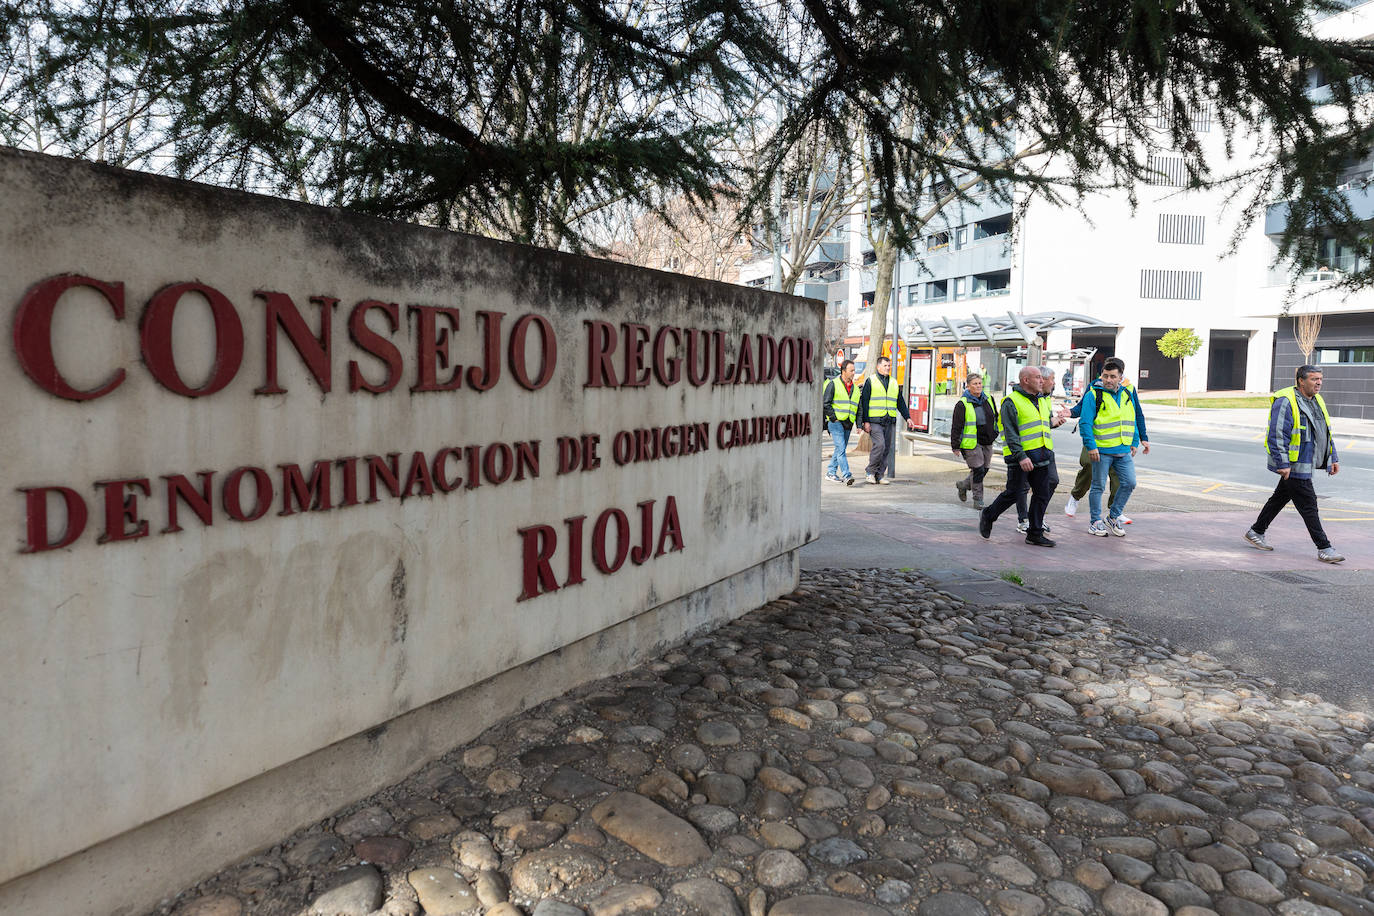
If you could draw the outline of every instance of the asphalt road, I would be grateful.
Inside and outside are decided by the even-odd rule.
[[[1137,454],[1137,470],[1146,473],[1155,470],[1196,477],[1212,482],[1242,484],[1271,489],[1276,478],[1266,468],[1266,458],[1260,433],[1246,435],[1243,431],[1226,429],[1211,435],[1158,428],[1150,432],[1151,451],[1149,455]],[[1367,440],[1341,440],[1338,436],[1339,473],[1335,475],[1318,474],[1314,481],[1319,497],[1374,504],[1374,442]],[[1081,445],[1081,439],[1071,431],[1072,424],[1067,424],[1054,432],[1056,451],[1060,458],[1061,473],[1071,467]]]

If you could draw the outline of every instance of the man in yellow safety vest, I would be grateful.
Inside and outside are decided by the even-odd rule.
[[[848,465],[846,450],[850,434],[857,414],[860,392],[855,382],[855,361],[844,359],[841,365],[840,375],[825,382],[823,397],[823,416],[833,444],[833,453],[826,472],[826,479],[852,486],[855,480]]]
[[[1295,385],[1272,394],[1266,442],[1268,469],[1280,477],[1275,490],[1244,537],[1251,546],[1261,550],[1272,550],[1264,536],[1270,524],[1291,500],[1298,511],[1318,552],[1318,560],[1330,563],[1341,563],[1345,557],[1333,549],[1321,524],[1312,480],[1315,470],[1324,468],[1330,476],[1339,472],[1339,462],[1331,429],[1330,414],[1320,393],[1323,377],[1322,369],[1305,364],[1296,370]]]
[[[991,504],[980,513],[979,534],[986,539],[990,537],[993,524],[1003,511],[1016,504],[1018,494],[1028,486],[1031,493],[1029,505],[1026,544],[1052,548],[1056,544],[1044,533],[1044,515],[1057,480],[1050,427],[1062,423],[1062,418],[1053,417],[1048,403],[1042,404],[1040,397],[1042,375],[1038,367],[1025,366],[1021,369],[1018,384],[1002,402],[1001,415],[1004,459],[1007,465],[1007,486]]]
[[[887,484],[891,481],[885,477],[890,449],[895,448],[896,422],[899,413],[909,428],[915,428],[915,423],[910,417],[907,405],[896,380],[890,376],[891,362],[887,356],[880,356],[875,363],[876,374],[864,381],[858,411],[858,420],[873,442],[866,473],[866,481],[871,484]]]

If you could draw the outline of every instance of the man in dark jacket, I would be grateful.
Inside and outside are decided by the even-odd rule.
[[[980,375],[968,374],[965,391],[955,406],[952,418],[950,443],[953,451],[961,456],[970,470],[970,474],[955,484],[959,499],[965,502],[971,489],[974,499],[974,508],[981,510],[984,506],[984,479],[990,467],[993,445],[999,434],[996,401],[984,392],[983,380]]]
[[[1272,394],[1266,442],[1268,469],[1280,477],[1275,490],[1244,537],[1251,546],[1263,550],[1273,550],[1264,537],[1269,526],[1290,500],[1302,517],[1322,562],[1341,563],[1345,558],[1332,548],[1321,524],[1312,479],[1316,469],[1325,469],[1330,476],[1338,473],[1339,464],[1327,408],[1319,393],[1324,375],[1319,367],[1304,364],[1296,372],[1296,385]]]
[[[887,484],[891,481],[885,478],[889,452],[895,445],[897,415],[901,415],[910,429],[915,427],[899,385],[889,374],[891,365],[889,357],[881,356],[875,362],[876,373],[864,381],[858,409],[858,421],[871,438],[872,447],[866,473],[866,481],[871,484]]]

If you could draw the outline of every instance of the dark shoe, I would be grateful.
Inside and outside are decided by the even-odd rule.
[[[990,534],[993,526],[993,519],[990,518],[986,510],[980,511],[979,526],[979,532],[982,538],[986,539],[990,538]]]
[[[955,483],[956,488],[960,501],[967,501],[968,493],[968,485],[962,480]]]
[[[1056,542],[1046,537],[1042,534],[1037,535],[1028,535],[1025,541],[1026,544],[1036,546],[1052,548],[1056,546]]]
[[[854,486],[855,478],[851,475],[844,478],[843,481],[846,486]]]

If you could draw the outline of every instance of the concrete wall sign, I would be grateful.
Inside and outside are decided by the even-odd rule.
[[[12,333],[0,369],[0,531],[6,532],[0,719],[0,821],[18,827],[0,852],[0,884],[580,640],[796,551],[819,527],[816,448],[820,303],[0,149],[0,192],[8,217],[0,227],[0,304]]]

